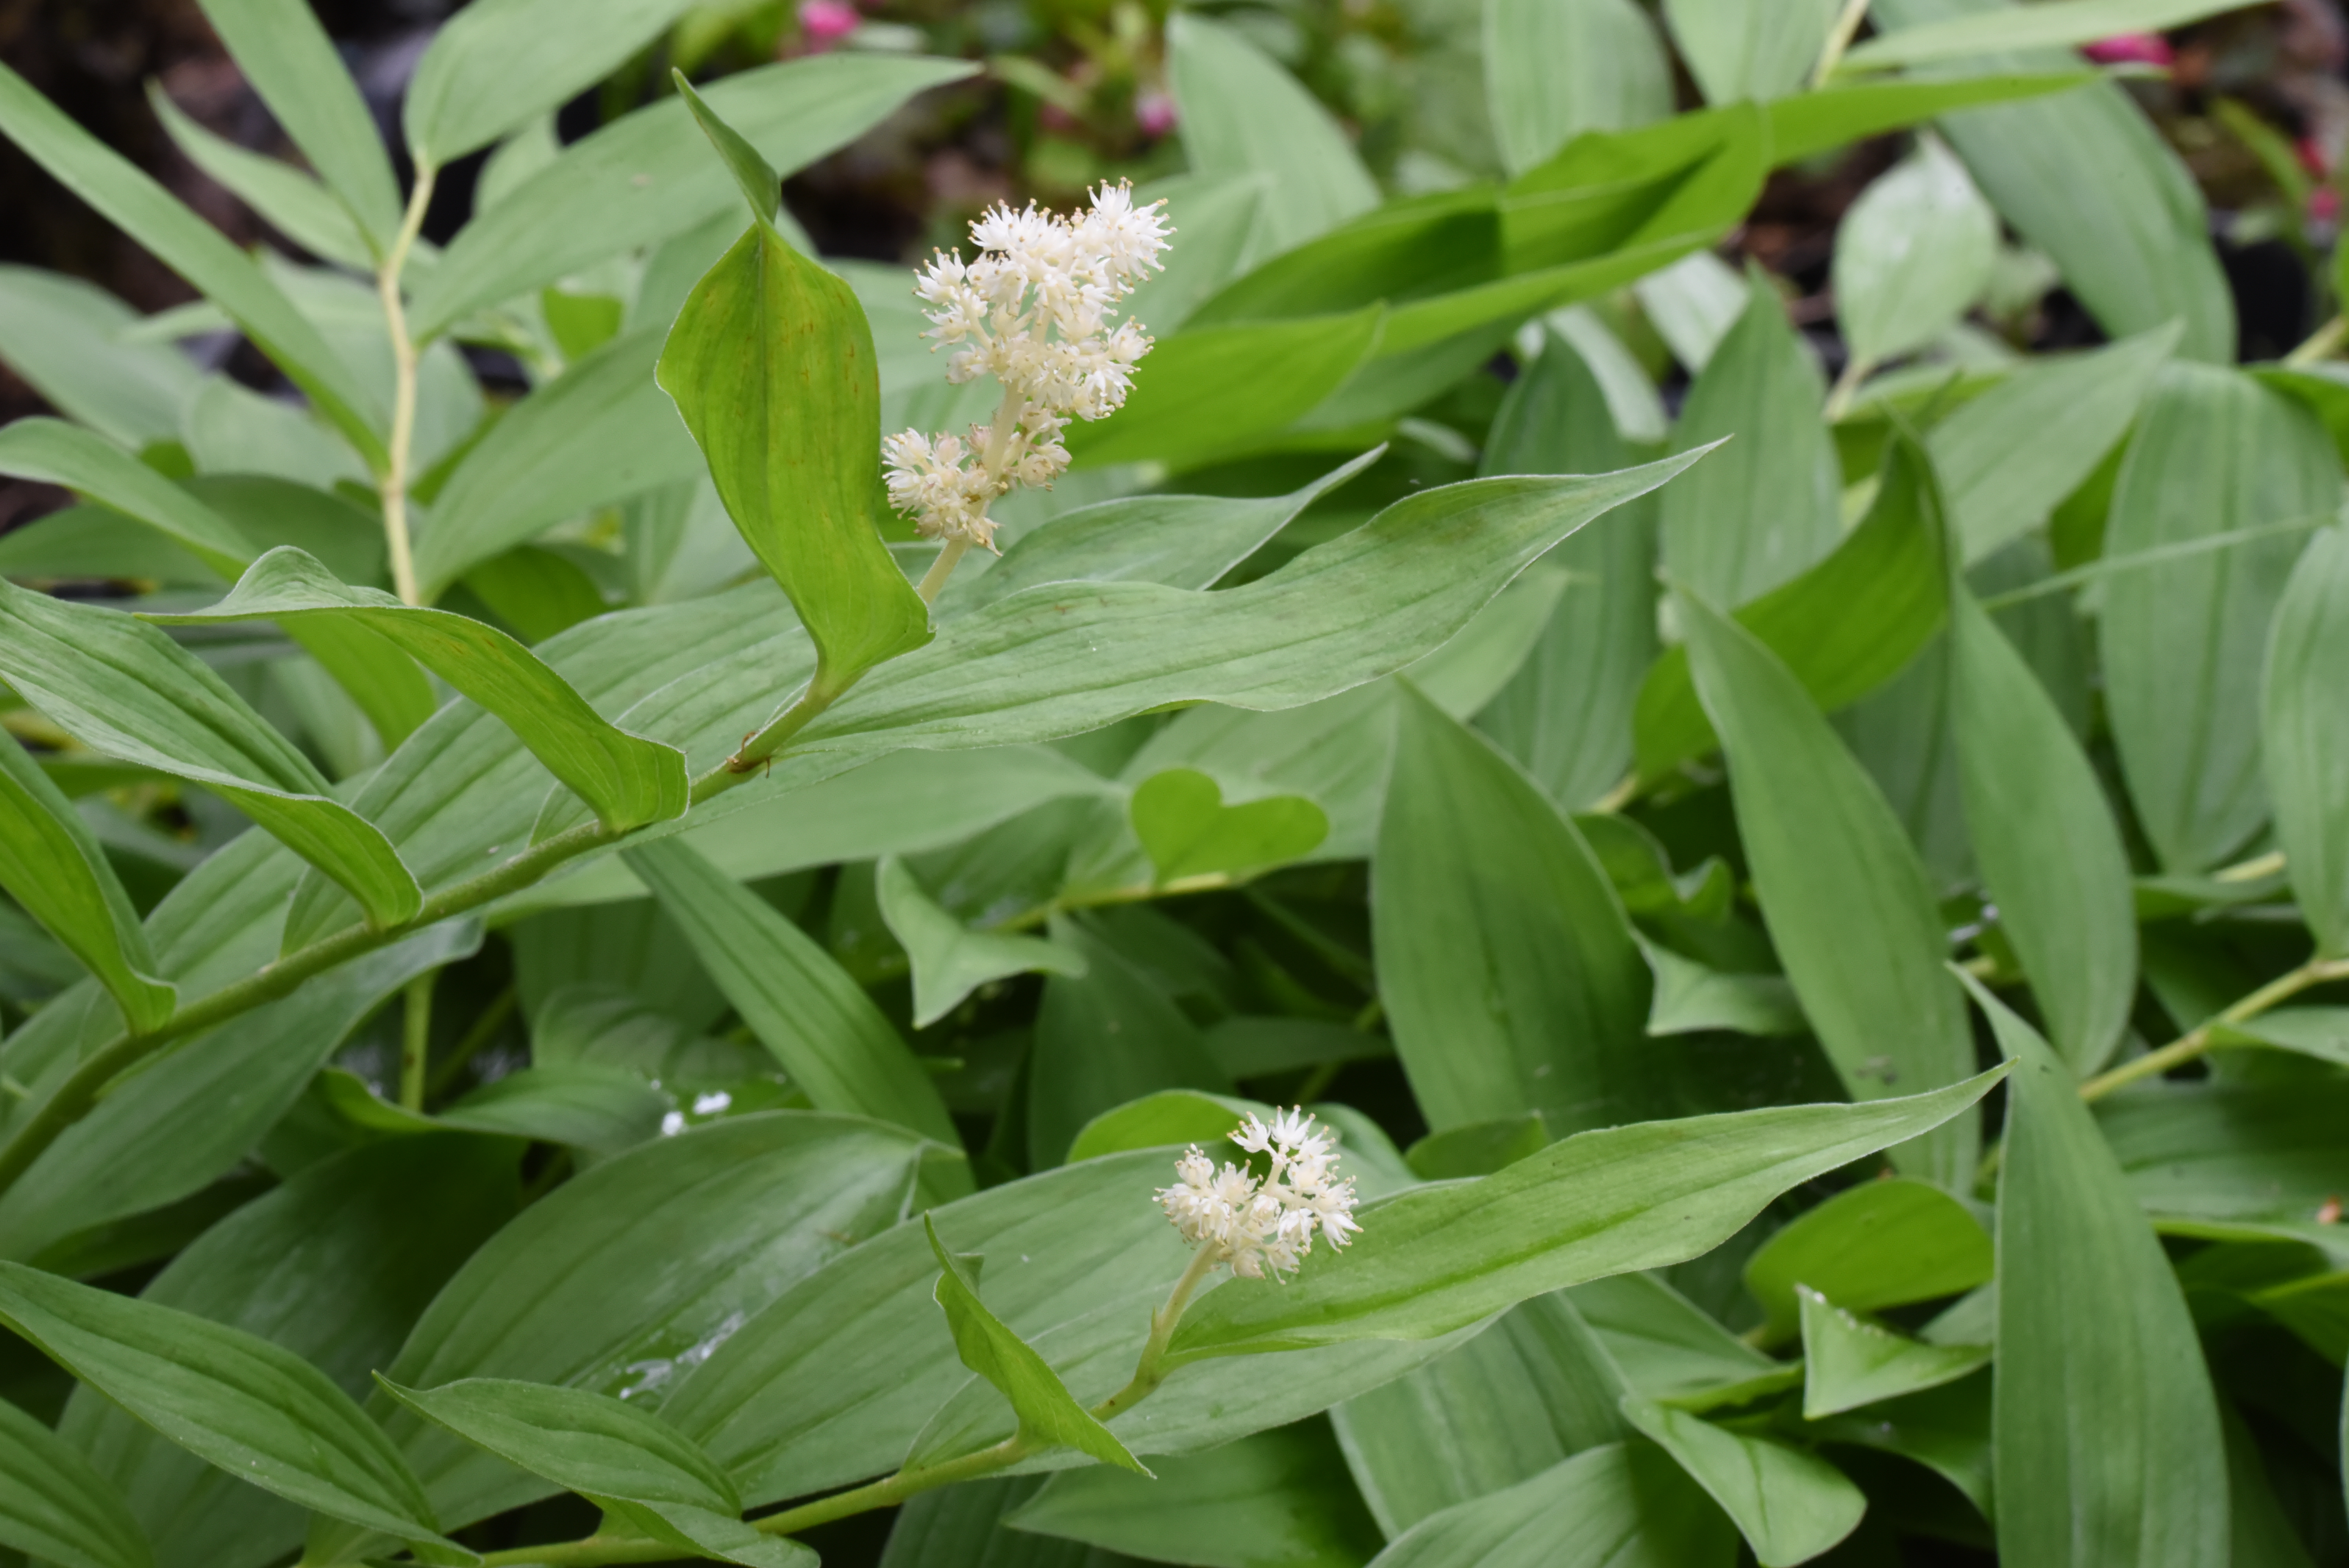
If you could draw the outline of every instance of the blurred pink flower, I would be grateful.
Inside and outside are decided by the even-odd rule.
[[[2090,60],[2102,64],[2136,63],[2165,67],[2174,64],[2174,53],[2167,39],[2158,33],[2137,32],[2116,35],[2085,46],[2083,51]]]
[[[1153,89],[1143,92],[1137,99],[1134,111],[1137,124],[1144,134],[1153,138],[1163,137],[1174,129],[1177,119],[1176,105],[1170,96],[1161,90]]]
[[[800,0],[798,17],[810,47],[818,51],[827,49],[854,31],[861,24],[862,18],[853,0]]]
[[[2338,221],[2341,214],[2342,201],[2340,192],[2332,187],[2319,185],[2310,192],[2307,207],[2307,215],[2313,221],[2319,222],[2333,222]]]

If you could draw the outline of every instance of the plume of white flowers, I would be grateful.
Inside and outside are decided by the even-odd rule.
[[[969,226],[980,258],[970,263],[941,252],[922,273],[916,290],[934,327],[926,335],[953,348],[947,377],[957,384],[991,372],[1006,390],[992,425],[970,427],[968,440],[949,433],[932,438],[912,428],[884,439],[887,490],[894,507],[915,517],[925,536],[991,547],[994,529],[986,507],[1015,486],[1046,485],[1070,464],[1061,437],[1070,418],[1102,419],[1125,401],[1135,365],[1154,342],[1134,320],[1117,321],[1114,307],[1159,263],[1169,232],[1157,202],[1136,209],[1129,187],[1103,185],[1092,193],[1091,210],[1068,215],[999,203]]]
[[[1356,1203],[1353,1178],[1336,1178],[1336,1140],[1327,1130],[1316,1130],[1315,1119],[1298,1108],[1277,1113],[1269,1127],[1251,1113],[1229,1137],[1245,1151],[1269,1155],[1270,1172],[1260,1181],[1246,1165],[1227,1161],[1220,1168],[1195,1144],[1175,1164],[1179,1181],[1154,1195],[1186,1243],[1216,1249],[1216,1262],[1227,1264],[1237,1276],[1259,1278],[1293,1273],[1309,1252],[1317,1230],[1332,1247],[1343,1247],[1361,1227],[1351,1215]]]

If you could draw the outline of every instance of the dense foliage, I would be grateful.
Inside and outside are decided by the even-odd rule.
[[[992,67],[1061,119],[1028,125],[1031,176],[1068,213],[994,210],[923,273],[819,254],[778,194],[787,179],[978,69],[879,36],[667,90],[565,146],[552,116],[652,46],[687,68],[771,51],[781,12],[639,0],[474,0],[437,32],[407,88],[397,164],[306,0],[203,0],[301,165],[232,145],[157,97],[169,135],[285,242],[246,252],[3,68],[0,132],[202,294],[153,317],[61,273],[0,268],[0,356],[57,411],[0,427],[0,473],[66,488],[76,504],[1,538],[0,1006],[0,1560],[98,1568],[657,1561],[1406,1565],[1961,1563],[2261,1568],[2348,1562],[2342,1368],[2349,1336],[2349,565],[2339,319],[2280,362],[2238,366],[2235,311],[2193,179],[2112,72],[2209,0],[1491,0],[1419,80],[1471,79],[1347,131],[1344,36],[1267,53],[1267,12],[1071,26],[1083,67]],[[1772,273],[1721,258],[1774,177],[1865,143],[1893,150],[1834,234],[1829,367]],[[2292,150],[2238,106],[2229,124],[2270,165],[2289,242],[2313,263],[2329,234]],[[200,367],[178,345],[231,337],[266,357],[284,395]],[[438,181],[492,148],[453,239],[421,237]],[[2060,283],[2096,346],[2033,353],[2031,321]]]

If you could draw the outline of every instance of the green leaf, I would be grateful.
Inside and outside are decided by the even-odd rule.
[[[70,604],[0,582],[0,674],[28,702],[91,748],[199,783],[213,789],[351,892],[376,926],[396,925],[412,917],[422,904],[420,890],[381,830],[328,796],[330,788],[305,758],[241,700],[219,676],[158,630],[118,611]]]
[[[410,311],[411,329],[422,339],[439,335],[468,315],[639,248],[653,246],[729,210],[733,186],[680,99],[668,98],[622,117],[564,149],[558,158],[474,216],[418,285]],[[709,86],[703,97],[786,176],[862,135],[919,91],[973,74],[978,66],[964,61],[844,51],[740,71]]]
[[[692,292],[661,355],[657,375],[703,450],[721,497],[745,539],[789,595],[817,649],[816,689],[836,693],[872,666],[930,641],[927,612],[875,532],[870,509],[879,490],[878,388],[871,336],[854,294],[840,279],[795,253],[765,223],[754,224]]]
[[[1536,649],[1497,696],[1478,711],[1477,724],[1525,766],[1555,799],[1569,809],[1584,809],[1616,787],[1630,759],[1631,708],[1656,646],[1653,588],[1655,503],[1642,500],[1606,524],[1562,542],[1547,560],[1571,573],[1565,610],[1549,615]],[[1590,365],[1565,340],[1552,332],[1540,356],[1514,383],[1485,441],[1481,473],[1600,472],[1623,467],[1630,459]]]
[[[1745,312],[1721,344],[1690,390],[1673,440],[1684,451],[1732,436],[1737,437],[1687,482],[1666,490],[1661,500],[1661,555],[1667,573],[1709,601],[1733,608],[1795,577],[1831,552],[1840,535],[1837,476],[1832,442],[1818,412],[1826,391],[1773,286],[1757,273]]]
[[[2174,321],[2086,354],[2035,359],[1934,425],[1926,442],[1948,500],[1951,520],[1967,565],[1978,563],[2045,521],[2056,506],[2085,484],[2129,428],[2160,366],[2175,350],[2183,328]]]
[[[1584,130],[1625,130],[1664,119],[1673,111],[1670,67],[1653,23],[1632,0],[1495,0],[1484,7],[1483,53],[1487,110],[1505,168],[1512,176],[1542,162]]]
[[[1467,1123],[1426,1135],[1413,1144],[1405,1155],[1412,1170],[1423,1180],[1435,1181],[1487,1175],[1536,1153],[1551,1142],[1542,1113],[1530,1110],[1522,1114]]]
[[[2262,825],[2268,810],[2261,776],[2260,671],[2272,618],[2303,542],[2290,533],[2116,573],[2106,582],[2100,631],[2109,724],[2138,819],[2166,870],[2195,873],[2222,864]],[[2147,401],[2115,489],[2105,546],[2107,562],[2247,527],[2332,516],[2343,498],[2341,465],[2316,418],[2296,401],[2228,370],[2178,363],[2166,369]]]
[[[1565,1295],[1533,1297],[1442,1358],[1333,1408],[1331,1416],[1353,1475],[1380,1527],[1392,1540],[1435,1513],[1527,1480],[1574,1455],[1623,1436],[1617,1402],[1628,1387],[1619,1370]]]
[[[2349,954],[2349,707],[2341,700],[2340,674],[2349,667],[2349,531],[2333,526],[2317,531],[2302,553],[2274,614],[2262,683],[2261,735],[2264,774],[2295,895],[2322,955]]]
[[[364,627],[406,652],[506,723],[556,778],[588,802],[606,830],[617,831],[684,814],[689,788],[682,755],[672,748],[627,734],[606,722],[562,678],[513,639],[479,621],[444,611],[409,606],[378,590],[344,585],[310,555],[283,546],[255,562],[224,600],[206,611],[142,617],[162,624],[195,624],[264,618],[296,624],[311,619]]]
[[[153,1551],[119,1492],[76,1450],[41,1423],[9,1402],[0,1401],[0,1544],[64,1568],[153,1568]]]
[[[1250,1113],[1268,1120],[1275,1109],[1257,1101],[1185,1088],[1151,1093],[1098,1116],[1086,1124],[1068,1150],[1067,1164],[1132,1150],[1195,1144],[1216,1147]]]
[[[1937,139],[1926,137],[1909,159],[1871,183],[1847,211],[1837,232],[1832,274],[1837,312],[1854,356],[1863,364],[1875,365],[1926,346],[1956,325],[1990,282],[1999,241],[1999,220],[1974,188],[1962,165]]]
[[[1772,101],[1767,107],[1771,155],[1776,168],[1798,164],[1841,146],[1968,108],[2063,92],[2101,79],[2100,72],[2078,69],[1975,76],[1951,80],[1909,79],[1834,85]]]
[[[1379,1568],[1725,1568],[1736,1559],[1736,1537],[1728,1522],[1667,1455],[1644,1445],[1610,1444],[1587,1450],[1510,1488],[1430,1516],[1393,1541],[1376,1561]]]
[[[403,122],[408,145],[419,163],[439,168],[503,136],[533,117],[556,108],[616,69],[678,17],[684,0],[486,0],[438,29],[415,69],[404,99]]]
[[[1056,975],[1047,980],[1036,1018],[1027,1088],[1027,1150],[1030,1169],[1040,1169],[1067,1161],[1080,1134],[1104,1112],[1161,1089],[1192,1088],[1224,1094],[1233,1088],[1187,1016],[1143,964],[1105,939],[1099,926],[1057,916],[1050,928],[1054,941],[1084,960],[1082,976]],[[1104,1039],[1115,1039],[1116,1049],[1102,1049]]]
[[[379,1377],[377,1382],[395,1401],[467,1441],[594,1501],[646,1534],[691,1554],[759,1565],[814,1564],[814,1553],[797,1543],[761,1534],[740,1521],[741,1502],[731,1482],[699,1448],[654,1415],[610,1396],[562,1387],[493,1378],[464,1379],[426,1391],[409,1389]]]
[[[978,572],[968,561],[940,598],[940,619],[950,619],[1042,583],[1081,581],[1150,581],[1179,588],[1206,589],[1215,584],[1320,498],[1363,472],[1388,450],[1382,443],[1285,496],[1258,499],[1147,494],[1112,500],[1062,513],[1019,536],[994,564]]]
[[[1043,938],[972,930],[936,903],[898,857],[883,858],[875,871],[881,913],[912,962],[915,991],[914,1024],[924,1029],[953,1010],[973,991],[988,983],[1019,974],[1041,973],[1077,976],[1085,973],[1084,958],[1057,943]]]
[[[1717,1320],[1652,1273],[1629,1273],[1597,1279],[1576,1287],[1567,1295],[1634,1392],[1680,1408],[1697,1410],[1746,1402],[1800,1383],[1800,1367],[1776,1361],[1725,1330]]]
[[[2189,170],[2119,83],[2099,81],[2047,99],[1965,109],[1944,118],[1940,125],[1981,189],[2025,242],[2054,260],[2066,284],[2110,337],[2118,338],[2184,320],[2182,352],[2190,358],[2223,363],[2234,358],[2236,333],[2232,302],[2210,241],[2206,207]],[[1982,17],[2003,29],[2028,23],[2040,7],[2010,5],[2000,0],[1874,0],[1871,16],[1887,36],[1950,19]],[[1986,57],[1961,68],[2001,72],[2069,69],[2079,64],[2068,52],[2036,51]],[[2083,183],[2074,171],[2096,169],[2097,179]],[[1960,70],[1930,67],[1924,76],[1958,75]]]
[[[348,208],[309,174],[277,159],[249,150],[210,131],[177,108],[158,82],[150,80],[149,105],[172,141],[191,162],[300,247],[323,259],[359,272],[374,271],[377,251],[388,242],[388,236],[362,235]],[[342,76],[338,61],[326,67]],[[315,28],[315,19],[306,15],[302,19]]]
[[[2336,1006],[2281,1007],[2241,1024],[2221,1026],[2222,1044],[2242,1039],[2306,1055],[2349,1067],[2349,1007]]]
[[[1754,8],[1734,0],[1664,0],[1663,14],[1682,53],[1708,102],[1722,103],[1748,98],[1764,102],[1796,93],[1812,74],[1839,10],[1833,0],[1788,0],[1785,4]]]
[[[682,71],[672,69],[672,78],[700,129],[712,144],[744,198],[755,223],[773,224],[781,203],[781,176],[763,156],[709,106],[694,89]]]
[[[1380,204],[1378,189],[1333,118],[1299,82],[1239,33],[1194,12],[1173,17],[1167,29],[1168,76],[1185,131],[1185,150],[1194,171],[1216,176],[1267,171],[1275,179],[1265,206],[1271,251],[1285,251]]]
[[[955,1355],[926,1294],[938,1269],[922,1229],[902,1225],[806,1281],[727,1339],[664,1406],[664,1414],[724,1464],[752,1504],[839,1485],[895,1468],[924,1429],[973,1449],[1009,1434],[1011,1418],[993,1387],[972,1378]],[[1080,1400],[1100,1400],[1129,1380],[1155,1308],[1184,1268],[1189,1254],[1149,1194],[1167,1181],[1174,1151],[1162,1149],[1096,1159],[994,1187],[936,1211],[942,1233],[987,1256],[989,1307],[1042,1354]],[[1455,1342],[1440,1339],[1413,1344],[1355,1344],[1298,1356],[1216,1362],[1185,1371],[1114,1424],[1131,1453],[1191,1452],[1304,1418],[1444,1353]],[[1349,1130],[1350,1166],[1372,1134]]]
[[[1628,1395],[1621,1405],[1628,1420],[1665,1449],[1732,1519],[1764,1568],[1789,1568],[1824,1553],[1856,1529],[1868,1505],[1862,1491],[1831,1464],[1811,1453],[1765,1439],[1735,1433],[1692,1414]]]
[[[202,372],[173,346],[122,341],[120,335],[142,319],[114,296],[82,280],[39,269],[0,265],[0,357],[60,413],[133,449],[179,438],[184,415],[202,385]]]
[[[1788,1037],[1806,1032],[1808,1026],[1793,989],[1782,975],[1717,970],[1654,943],[1643,942],[1640,946],[1655,980],[1645,1030],[1651,1037],[1724,1029],[1763,1037]]]
[[[1875,1405],[1860,1412],[1836,1416],[1808,1426],[1809,1434],[1822,1442],[1845,1444],[1902,1456],[1938,1473],[1968,1500],[1986,1522],[1992,1516],[1992,1377],[1976,1376],[1918,1394]]]
[[[701,472],[701,459],[652,374],[662,346],[662,333],[648,329],[618,336],[576,362],[513,407],[462,459],[434,501],[430,524],[417,543],[416,562],[420,590],[428,603],[479,564],[583,511],[612,504]]]
[[[0,1321],[136,1417],[210,1462],[295,1503],[422,1545],[443,1546],[423,1492],[390,1442],[341,1391],[306,1361],[263,1339],[192,1315],[70,1283],[15,1263],[0,1263]]]
[[[2163,32],[2242,6],[2243,0],[2051,0],[2042,4],[1899,26],[1851,48],[1843,57],[1841,69],[1861,72],[1958,59],[2022,49],[2070,47],[2128,33]]]
[[[1355,1568],[1376,1554],[1381,1536],[1347,1478],[1345,1462],[1324,1423],[1313,1421],[1256,1434],[1207,1452],[1162,1460],[1154,1478],[1097,1466],[1060,1472],[1004,1520],[1011,1529],[1084,1542],[1095,1548],[1218,1568]]]
[[[719,872],[708,860],[682,843],[662,842],[626,851],[627,861],[688,938],[697,955],[752,1030],[818,1109],[858,1114],[898,1124],[958,1150],[961,1140],[929,1075],[875,1005],[823,948],[755,893]]]
[[[1128,808],[1133,830],[1154,867],[1160,886],[1202,876],[1240,877],[1310,854],[1329,835],[1329,819],[1317,804],[1299,795],[1272,795],[1234,805],[1225,805],[1220,787],[1209,776],[1189,769],[1169,769],[1152,776],[1135,788]]]
[[[2039,679],[1988,615],[1960,589],[1951,619],[1951,700],[1969,832],[2001,930],[2013,944],[2060,1052],[2078,1073],[2092,1073],[2111,1054],[2127,1024],[2137,988],[2137,932],[2134,896],[2126,851],[2095,770]]]
[[[0,1199],[0,1255],[37,1262],[75,1234],[189,1198],[236,1167],[296,1100],[304,1086],[355,1028],[410,978],[471,955],[481,939],[478,922],[454,921],[433,926],[318,977],[290,995],[195,1037],[134,1076],[116,1082],[91,1112],[69,1128]],[[160,965],[192,992],[248,974],[273,954],[229,947],[226,973],[195,971],[166,944],[163,911],[154,922]],[[241,855],[226,859],[222,872],[244,872],[252,897],[266,913],[285,898],[291,878],[254,872]],[[39,1069],[11,1065],[33,1078]]]
[[[634,1408],[658,1408],[689,1370],[747,1317],[857,1243],[895,1225],[910,1189],[917,1145],[898,1130],[847,1119],[786,1112],[722,1119],[605,1161],[560,1187],[474,1253],[429,1309],[385,1375],[407,1387],[434,1386],[468,1377],[503,1377],[621,1396]],[[545,1496],[550,1489],[379,1399],[376,1407],[446,1519],[470,1522]]]
[[[2349,1113],[2349,1080],[2325,1076],[2306,1079],[2209,1087],[2190,1095],[2121,1096],[2099,1103],[2096,1119],[2140,1206],[2164,1215],[2301,1223],[2323,1240],[2334,1233],[2310,1222],[2335,1192],[2349,1192],[2349,1153],[2327,1130]]]
[[[1806,1284],[1855,1310],[1866,1311],[1961,1295],[1990,1281],[1994,1269],[1993,1248],[1981,1223],[1955,1197],[1921,1181],[1894,1179],[1861,1183],[1807,1211],[1776,1233],[1747,1259],[1744,1275],[1748,1291],[1763,1305],[1775,1336],[1790,1336],[1799,1322],[1797,1290]]]
[[[37,764],[13,739],[0,747],[0,885],[106,985],[132,1032],[148,1032],[166,1022],[176,1009],[176,993],[172,985],[150,976],[155,964],[137,913],[95,836],[73,806]]]
[[[297,0],[202,0],[207,20],[284,130],[378,252],[388,249],[400,221],[402,203],[390,163],[373,117],[314,11]]]
[[[1736,819],[1769,934],[1822,1046],[1848,1092],[1864,1100],[1968,1077],[1975,1057],[1962,1002],[1943,965],[1948,945],[1932,891],[1902,825],[1791,672],[1754,636],[1692,596],[1679,597],[1695,684],[1727,752]],[[1961,1118],[1919,1146],[1895,1151],[1896,1164],[1952,1187],[1971,1178],[1978,1131],[1973,1120]]]
[[[1874,1104],[1788,1107],[1583,1132],[1479,1181],[1417,1189],[1361,1210],[1363,1233],[1345,1252],[1314,1253],[1299,1276],[1276,1289],[1260,1282],[1231,1282],[1191,1307],[1171,1343],[1173,1361],[1332,1344],[1353,1338],[1433,1336],[1472,1323],[1518,1300],[1609,1274],[1657,1266],[1699,1254],[1726,1238],[1778,1192],[1882,1148],[1920,1136],[1971,1107],[2000,1075],[1994,1071],[1933,1092]],[[1496,1253],[1487,1237],[1511,1236],[1509,1251]]]
[[[1147,1477],[1151,1474],[1096,1418],[1081,1406],[1041,1357],[984,1305],[978,1295],[977,1261],[950,1253],[940,1241],[934,1216],[926,1213],[922,1222],[941,1272],[935,1292],[963,1363],[998,1389],[1010,1404],[1018,1420],[1016,1439],[1024,1449],[1037,1452],[1069,1447],[1101,1462]]]
[[[0,428],[0,469],[14,477],[64,486],[159,531],[225,577],[233,577],[255,553],[252,543],[226,518],[134,457],[98,436],[59,420],[38,417],[18,419]]]
[[[1835,1305],[1817,1291],[1798,1284],[1806,1376],[1803,1415],[1812,1420],[1951,1382],[1991,1363],[1990,1346],[1927,1344],[1891,1331]]]
[[[2053,1560],[2091,1564],[2204,1564],[2227,1559],[2230,1515],[2218,1410],[2190,1315],[2160,1243],[2145,1221],[2067,1067],[2021,1019],[1969,980],[2002,1049],[2014,1062],[1999,1187],[1997,1313],[2000,1353],[1994,1367],[1996,1529],[2001,1556],[2019,1563]]]
[[[1489,745],[1407,686],[1400,701],[1395,759],[1371,869],[1373,939],[1380,986],[1400,1057],[1429,1126],[1438,1130],[1535,1109],[1553,1136],[1644,1119],[1667,1108],[1645,1031],[1650,976],[1610,884],[1572,823],[1547,796]]]
[[[58,181],[122,230],[222,310],[306,393],[320,411],[369,463],[381,462],[385,451],[372,427],[377,405],[313,325],[246,255],[128,160],[103,145],[13,71],[0,68],[0,134],[5,134]]]
[[[504,1141],[444,1134],[375,1144],[310,1166],[203,1233],[144,1288],[141,1299],[258,1336],[315,1365],[347,1395],[367,1393],[370,1368],[388,1363],[419,1313],[450,1274],[519,1206],[516,1148]],[[303,1510],[202,1461],[86,1386],[70,1399],[58,1431],[124,1493],[151,1539],[163,1542],[163,1568],[268,1562],[299,1547],[306,1525]]]
[[[1381,307],[1372,304],[1345,315],[1318,315],[1278,323],[1196,325],[1159,344],[1136,369],[1134,387],[1125,405],[1103,421],[1073,425],[1065,435],[1077,464],[1089,468],[1154,459],[1177,468],[1198,467],[1260,444],[1309,414],[1350,379],[1377,349],[1386,317]]]

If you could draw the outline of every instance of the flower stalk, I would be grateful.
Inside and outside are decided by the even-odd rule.
[[[400,283],[405,265],[419,235],[434,188],[437,170],[429,163],[419,163],[402,224],[376,274],[393,358],[394,397],[386,464],[378,480],[388,561],[396,593],[404,604],[420,604],[406,511],[418,398],[419,352],[407,323]]]

